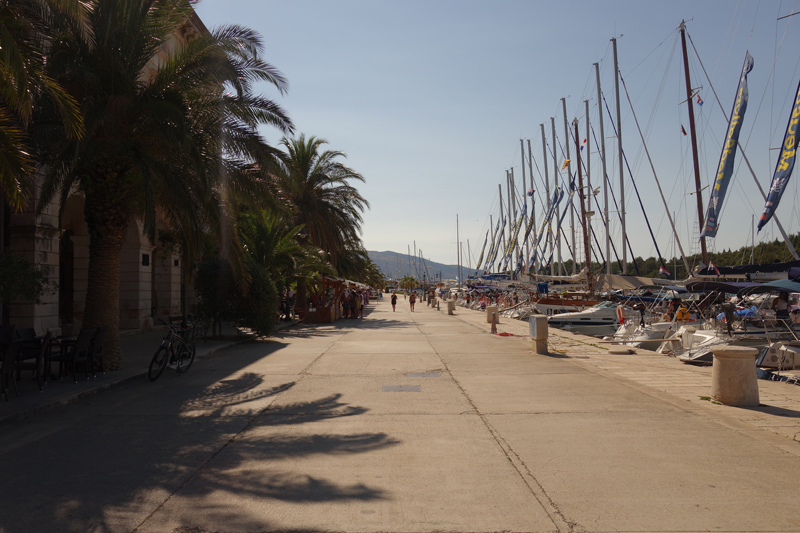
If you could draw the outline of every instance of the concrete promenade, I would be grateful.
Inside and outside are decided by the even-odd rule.
[[[455,317],[418,303],[414,314],[401,297],[394,313],[387,299],[368,307],[366,319],[284,329],[270,340],[236,345],[199,360],[186,376],[164,376],[154,383],[136,379],[82,401],[0,425],[0,532],[71,531],[111,532],[246,533],[273,531],[386,532],[715,531],[800,531],[797,491],[800,486],[800,386],[759,381],[762,407],[738,410],[701,399],[710,394],[710,369],[686,366],[669,357],[652,354],[612,355],[590,338],[553,331],[550,356],[532,355],[530,337],[491,335],[484,314],[457,308]],[[502,320],[498,331],[526,336],[527,323]]]

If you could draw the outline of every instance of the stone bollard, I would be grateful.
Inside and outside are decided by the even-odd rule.
[[[547,316],[529,316],[529,328],[534,352],[537,354],[547,355],[549,353],[547,345],[548,330]]]
[[[496,306],[487,306],[486,310],[487,314],[486,319],[487,317],[487,323],[491,323],[493,315],[497,315],[496,318],[497,323],[499,323],[499,318],[498,307]]]
[[[759,406],[759,390],[757,381],[756,358],[759,349],[739,346],[719,346],[711,348],[713,358],[711,398],[726,405],[745,407]]]
[[[450,315],[454,315],[455,313],[455,301],[451,300],[447,300],[447,314]]]

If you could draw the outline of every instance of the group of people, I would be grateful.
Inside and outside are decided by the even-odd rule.
[[[291,320],[294,312],[295,298],[295,291],[284,286],[281,297],[280,306],[281,317],[283,321]]]
[[[411,312],[414,312],[415,305],[417,296],[415,292],[411,292],[408,298]],[[396,306],[398,297],[395,291],[392,291],[391,302],[393,312],[396,312]],[[405,293],[404,296],[405,299]]]
[[[367,290],[359,289],[350,289],[346,288],[344,291],[342,301],[344,318],[363,318],[364,309],[369,300],[369,293]]]

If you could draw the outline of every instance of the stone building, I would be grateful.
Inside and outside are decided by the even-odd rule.
[[[60,201],[57,197],[37,215],[35,207],[39,196],[39,187],[20,212],[16,212],[5,204],[4,197],[0,195],[0,249],[11,249],[38,267],[57,288],[55,292],[45,295],[39,304],[28,302],[12,302],[0,311],[2,324],[11,324],[18,328],[34,327],[39,335],[49,330],[55,334],[76,334],[82,324],[88,283],[89,235],[84,218],[84,199],[82,193],[75,191],[67,198],[59,221]],[[182,314],[186,292],[183,281],[180,254],[168,243],[157,237],[166,227],[163,221],[159,222],[155,243],[143,234],[141,221],[132,220],[126,232],[121,255],[120,288],[120,330],[145,331],[152,328],[155,318]],[[160,54],[152,59],[141,75],[149,78],[170,51],[180,42],[189,40],[196,34],[209,32],[195,13],[164,45]]]

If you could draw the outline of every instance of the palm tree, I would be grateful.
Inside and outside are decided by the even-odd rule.
[[[381,270],[369,257],[368,252],[361,247],[356,248],[349,248],[340,255],[337,265],[337,272],[341,277],[369,285],[376,288],[382,288],[385,284],[385,276]]]
[[[407,275],[400,279],[399,283],[402,288],[407,289],[411,289],[415,288],[418,284],[418,280],[413,276]]]
[[[288,227],[282,214],[267,210],[262,210],[257,212],[240,214],[239,227],[242,243],[246,251],[255,262],[267,268],[271,277],[275,281],[284,280],[289,281],[307,278],[320,273],[335,276],[335,271],[316,246],[298,243],[297,237],[303,226]]]
[[[292,209],[295,223],[304,225],[308,240],[329,254],[334,267],[338,257],[347,247],[360,244],[361,212],[370,205],[348,181],[352,179],[364,182],[363,176],[339,162],[338,157],[346,157],[343,152],[331,150],[319,151],[327,141],[313,136],[307,138],[302,134],[297,138],[291,139],[285,138],[281,141],[287,155],[277,173],[277,185],[280,193]]]
[[[181,231],[184,246],[199,245],[203,231],[216,231],[222,242],[229,242],[237,236],[230,201],[235,192],[257,197],[269,194],[267,183],[255,169],[269,167],[276,151],[268,146],[256,129],[262,124],[274,125],[285,133],[292,132],[292,123],[279,105],[252,92],[254,81],[267,81],[284,93],[288,84],[281,74],[259,57],[262,47],[257,33],[232,25],[170,46],[195,15],[188,2],[180,0],[90,0],[89,25],[95,40],[88,39],[68,20],[51,46],[48,73],[68,88],[82,108],[86,133],[81,141],[41,139],[38,146],[46,176],[39,203],[40,208],[59,192],[63,205],[71,190],[79,190],[85,197],[84,213],[90,237],[88,284],[83,324],[87,327],[110,325],[104,355],[109,369],[121,368],[118,337],[120,252],[126,227],[135,219],[143,220],[145,231],[154,236],[157,209]]]
[[[67,135],[73,138],[81,137],[82,123],[77,103],[64,90],[59,84],[45,74],[44,51],[48,43],[53,26],[63,17],[71,18],[80,27],[84,27],[86,12],[83,5],[77,0],[8,0],[0,3],[0,152],[3,156],[0,160],[0,191],[12,207],[20,208],[32,191],[34,167],[27,136],[27,130],[31,120],[35,103],[47,98],[58,113]],[[0,197],[0,213],[3,207]]]
[[[343,152],[330,150],[319,151],[327,141],[313,136],[307,138],[302,134],[297,138],[285,138],[281,141],[286,153],[274,176],[279,194],[285,201],[297,225],[303,224],[305,234],[300,238],[317,246],[326,253],[335,267],[339,256],[347,247],[360,246],[361,212],[370,205],[347,180],[353,179],[364,182],[363,176],[339,162],[338,157],[346,157]],[[306,280],[301,278],[298,283],[297,303],[300,308],[306,308]]]

